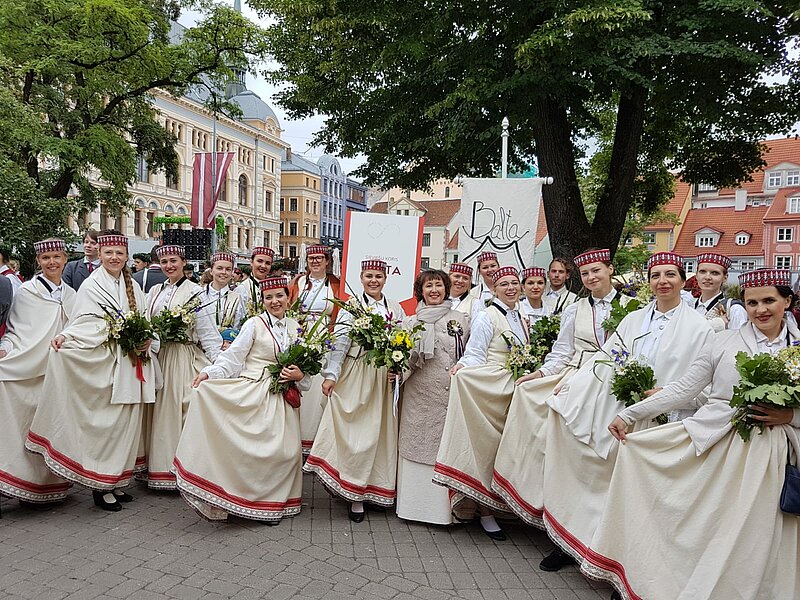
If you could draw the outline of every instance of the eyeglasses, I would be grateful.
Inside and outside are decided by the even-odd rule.
[[[307,261],[310,262],[321,262],[324,260],[324,256],[314,255],[315,256],[311,256],[307,257]]]

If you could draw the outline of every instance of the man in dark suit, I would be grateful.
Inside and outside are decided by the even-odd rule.
[[[138,271],[132,275],[133,280],[137,282],[146,294],[152,287],[157,284],[162,283],[167,280],[167,276],[162,271],[159,263],[159,259],[156,253],[154,246],[150,254],[150,260],[151,264],[148,268]]]
[[[93,271],[100,266],[98,239],[98,232],[94,230],[87,230],[83,241],[84,245],[84,258],[71,261],[65,266],[62,276],[63,281],[77,291],[80,287],[84,280],[88,278]]]

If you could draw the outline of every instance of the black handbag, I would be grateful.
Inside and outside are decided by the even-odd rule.
[[[800,469],[790,463],[790,457],[787,456],[787,463],[785,466],[785,477],[780,499],[780,510],[786,513],[800,516]]]

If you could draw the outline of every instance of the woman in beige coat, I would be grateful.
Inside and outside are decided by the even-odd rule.
[[[419,303],[416,314],[407,320],[406,327],[410,329],[421,322],[425,327],[412,352],[409,371],[406,375],[400,419],[397,494],[397,514],[401,519],[444,525],[453,523],[448,490],[432,483],[433,471],[446,417],[450,385],[449,370],[461,357],[468,332],[468,315],[451,309],[449,276],[442,271],[423,271],[417,278],[414,285],[415,296]]]

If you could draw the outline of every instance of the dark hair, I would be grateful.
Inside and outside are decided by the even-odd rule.
[[[97,243],[98,239],[99,235],[100,235],[98,231],[93,229],[87,229],[84,233],[84,240],[86,236],[90,238]],[[112,230],[108,230],[106,231],[110,231]],[[102,233],[105,234],[105,232]]]
[[[3,263],[8,262],[12,257],[11,249],[7,246],[0,246],[0,257]]]
[[[550,262],[548,267],[548,271],[552,267],[553,263],[557,262],[561,263],[564,267],[568,275],[571,274],[573,267],[573,263],[562,257],[554,257]]]
[[[414,283],[414,294],[417,301],[423,301],[423,296],[422,292],[424,284],[429,281],[438,279],[443,282],[445,290],[445,295],[449,297],[450,291],[450,279],[448,274],[441,270],[427,270],[421,272],[417,277]]]
[[[545,276],[537,275],[530,275],[524,279],[520,279],[520,283],[523,284],[529,279],[533,277],[538,277],[544,279],[545,285],[547,284],[547,278],[545,273]]]
[[[685,270],[683,266],[673,265],[670,266],[674,266],[677,270],[681,278],[685,283],[687,279]],[[651,268],[648,268],[648,282],[651,276]]]
[[[158,255],[156,251],[157,246],[153,246],[153,247],[150,252],[150,263],[153,264],[158,264],[160,261]]]

